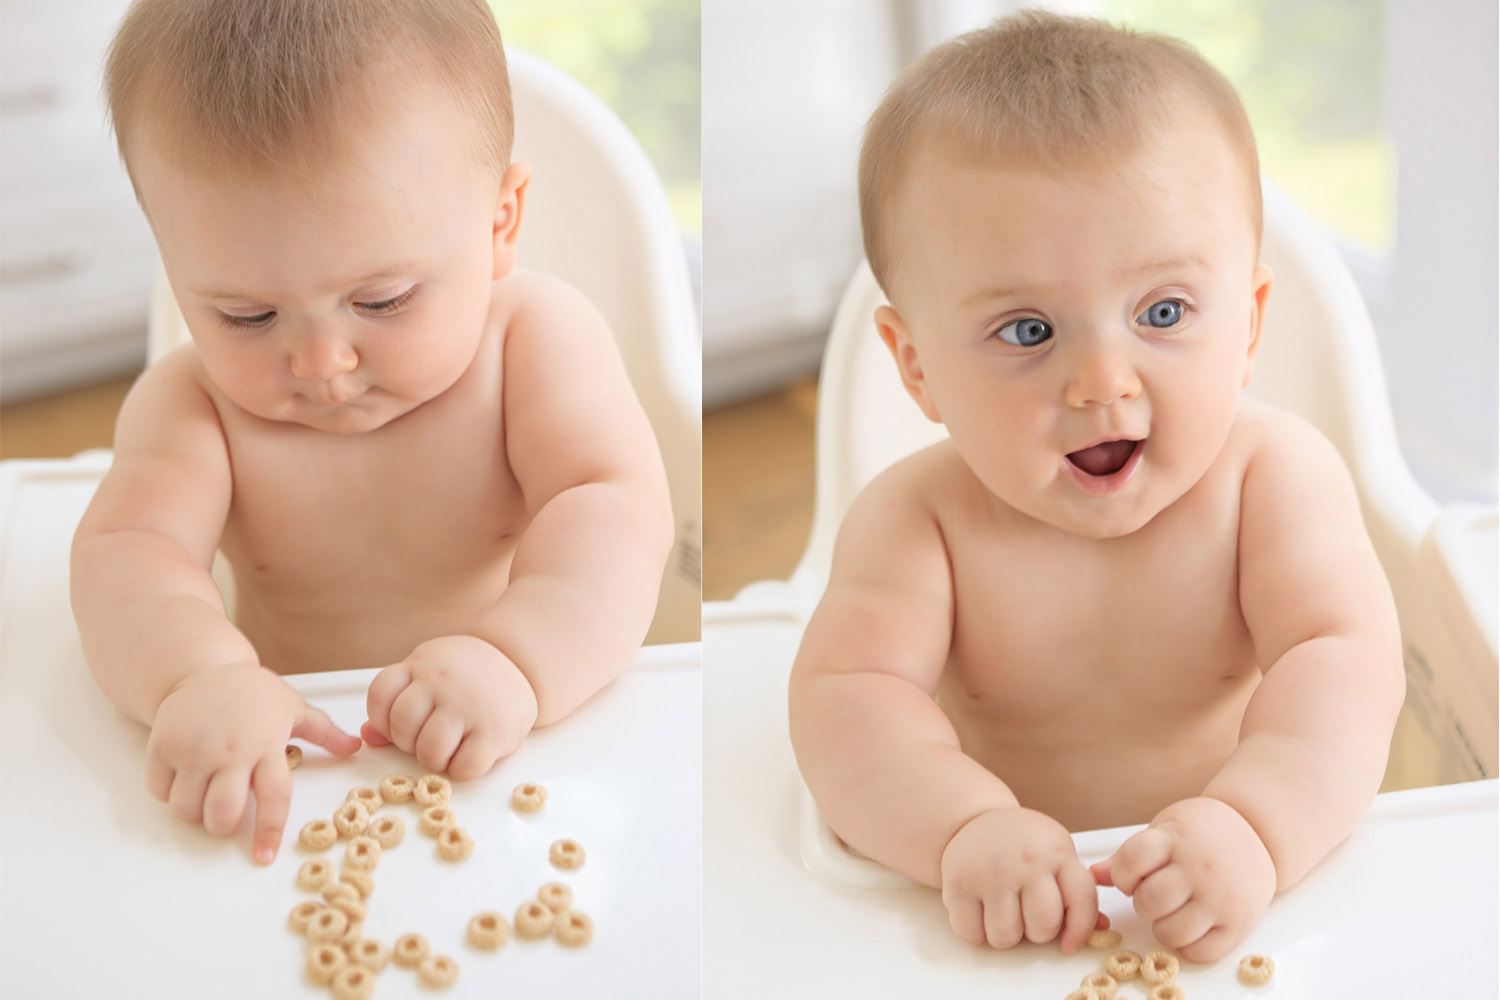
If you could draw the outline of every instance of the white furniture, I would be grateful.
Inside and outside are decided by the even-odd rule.
[[[145,729],[117,712],[95,685],[85,666],[68,604],[66,565],[69,542],[107,456],[97,453],[70,461],[0,462],[0,966],[0,997],[217,997],[233,1000],[329,996],[303,976],[305,942],[286,927],[289,910],[310,895],[296,888],[297,866],[313,856],[341,862],[343,844],[319,853],[297,847],[298,829],[311,818],[328,818],[353,786],[374,786],[388,772],[424,773],[414,758],[394,748],[364,749],[342,762],[311,746],[293,778],[293,800],[281,852],[269,868],[251,862],[249,821],[225,840],[175,819],[144,788]],[[456,996],[643,996],[687,999],[699,996],[701,670],[698,643],[647,647],[628,670],[567,720],[533,734],[517,753],[474,782],[456,786],[451,804],[477,846],[463,863],[439,862],[412,806],[386,806],[405,820],[406,838],[379,861],[364,934],[390,945],[402,933],[419,932],[462,967]],[[596,925],[593,943],[575,951],[549,941],[512,941],[496,954],[478,952],[463,942],[468,919],[485,908],[511,915],[547,881],[563,881]],[[291,683],[347,730],[357,733],[374,669],[296,676]],[[536,817],[520,817],[508,806],[512,787],[528,780],[544,784],[550,797]],[[379,977],[378,997],[431,997],[410,970],[389,968]],[[578,871],[560,872],[547,862],[549,844],[567,836],[584,845],[588,859]]]

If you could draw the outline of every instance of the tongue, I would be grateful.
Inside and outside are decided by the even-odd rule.
[[[1105,443],[1071,453],[1067,456],[1072,462],[1086,473],[1095,476],[1107,476],[1119,471],[1124,465],[1134,450],[1136,442],[1127,440],[1119,440]]]

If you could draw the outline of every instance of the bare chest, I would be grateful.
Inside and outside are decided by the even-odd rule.
[[[431,403],[372,433],[353,436],[326,435],[301,429],[226,420],[225,430],[233,465],[234,491],[221,547],[234,567],[241,611],[283,629],[361,619],[421,619],[424,607],[463,608],[465,614],[494,600],[503,589],[515,541],[530,517],[506,457],[500,402],[460,398]]]
[[[956,619],[943,695],[953,708],[1014,731],[1085,726],[1101,732],[1119,728],[1122,719],[1149,717],[1188,719],[1217,712],[1226,698],[1235,698],[1256,670],[1253,645],[1238,602],[1238,491],[1207,485],[1201,495],[1188,497],[1131,537],[1105,540],[1008,533],[983,535],[972,545],[952,547]]]

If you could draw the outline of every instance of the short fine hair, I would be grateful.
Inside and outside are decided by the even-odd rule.
[[[1258,158],[1250,122],[1231,83],[1188,45],[1170,37],[1116,27],[1101,21],[1027,9],[939,45],[912,63],[897,77],[867,124],[859,164],[859,201],[866,258],[885,291],[897,257],[888,229],[892,206],[915,150],[924,140],[941,139],[986,158],[1057,168],[1104,155],[1128,154],[1182,110],[1184,98],[1209,111],[1218,120],[1234,154],[1242,163],[1257,244],[1261,227],[1261,197]]]
[[[108,49],[103,86],[110,122],[128,171],[132,140],[143,124],[179,160],[247,173],[273,173],[306,165],[348,139],[338,128],[344,110],[377,80],[393,72],[415,72],[440,82],[472,125],[478,162],[501,172],[508,166],[513,136],[513,115],[506,61],[494,17],[484,0],[134,0]]]

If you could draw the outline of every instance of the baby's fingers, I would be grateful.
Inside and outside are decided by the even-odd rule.
[[[1043,943],[1055,939],[1063,926],[1064,902],[1058,879],[1048,872],[1035,877],[1021,889],[1020,899],[1025,938],[1034,943]]]
[[[1172,841],[1164,832],[1149,827],[1126,840],[1109,860],[1107,874],[1114,886],[1127,896],[1132,895],[1144,879],[1169,863],[1172,857]]]
[[[395,702],[411,683],[411,674],[405,663],[398,663],[379,671],[367,691],[367,708],[368,728],[372,729],[384,739],[383,745],[395,742],[392,726],[391,712]]]
[[[290,735],[318,745],[341,757],[348,756],[359,750],[363,744],[359,737],[350,734],[335,725],[325,711],[305,703],[302,713],[294,723]]]
[[[249,769],[236,767],[219,770],[209,781],[203,804],[203,826],[211,834],[218,836],[227,836],[237,831],[245,811],[249,790]]]
[[[423,766],[436,773],[446,772],[465,732],[464,720],[455,712],[445,706],[438,706],[431,711],[423,724],[414,744],[413,751]]]
[[[290,805],[291,789],[290,774],[283,753],[267,754],[258,762],[251,777],[251,784],[256,800],[256,813],[252,851],[254,860],[260,864],[269,864],[275,857],[280,845]]]
[[[1108,927],[1108,919],[1098,911],[1098,895],[1096,885],[1089,872],[1080,865],[1067,865],[1058,873],[1057,884],[1061,894],[1065,914],[1060,941],[1060,945],[1064,954],[1073,954],[1082,948],[1093,930]]]
[[[950,899],[945,897],[944,902],[947,909],[951,927],[958,938],[972,945],[982,945],[986,941],[983,909],[978,897],[966,896]]]

